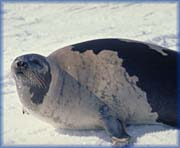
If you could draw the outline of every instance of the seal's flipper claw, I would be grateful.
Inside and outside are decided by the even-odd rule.
[[[121,138],[113,137],[111,138],[112,142],[112,145],[121,145],[124,144],[122,145],[126,144],[125,145],[128,144],[129,144],[129,138]]]
[[[22,114],[24,115],[25,114],[25,110],[23,108],[22,110]]]
[[[131,145],[135,142],[135,139],[131,137],[129,138],[122,138],[112,137],[111,140],[113,146],[118,146]]]

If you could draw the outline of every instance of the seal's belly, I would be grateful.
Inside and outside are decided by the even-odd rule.
[[[44,115],[44,114],[42,115],[36,115],[39,117],[43,120],[49,123],[55,127],[57,128],[68,129],[97,129],[102,128],[102,127],[100,123],[101,122],[96,119],[87,115],[82,115],[76,116],[78,115],[73,115],[73,114],[65,116],[66,115],[60,116],[56,116],[50,117]]]
[[[74,100],[68,101],[67,97],[65,100],[68,102],[64,103],[63,104],[63,99],[61,98],[62,100],[61,104],[58,104],[54,99],[54,103],[49,103],[49,101],[51,99],[47,99],[48,101],[44,101],[43,105],[41,106],[40,111],[33,113],[35,114],[43,120],[51,124],[55,127],[57,128],[70,129],[94,129],[101,128],[102,124],[100,121],[100,117],[98,111],[98,110],[95,105],[94,107],[92,100],[94,99],[91,100],[92,103],[89,103],[88,100],[81,100],[81,101],[80,105],[76,100],[75,102],[76,98],[75,96]]]

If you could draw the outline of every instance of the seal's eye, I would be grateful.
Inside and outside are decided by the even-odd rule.
[[[31,62],[35,65],[41,69],[43,68],[42,64],[37,60],[35,59],[34,58]]]
[[[41,65],[38,60],[32,60],[33,63],[37,65]]]

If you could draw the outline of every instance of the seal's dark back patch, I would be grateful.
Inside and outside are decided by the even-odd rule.
[[[172,125],[178,123],[169,123],[172,121],[177,120],[177,56],[178,58],[177,52],[169,50],[164,48],[163,51],[167,55],[164,55],[160,52],[153,48],[160,48],[157,46],[149,46],[148,44],[144,43],[125,40],[115,39],[100,39],[98,40],[94,40],[72,45],[72,50],[82,53],[88,50],[92,50],[96,54],[97,54],[104,50],[108,50],[112,51],[117,52],[119,57],[124,61],[122,65],[130,76],[134,75],[138,77],[139,81],[137,82],[137,86],[141,88],[147,95],[148,101],[152,107],[153,111],[158,112],[159,116],[158,120]],[[162,106],[168,106],[172,108],[176,109],[176,114],[175,114],[169,110],[165,110]],[[165,116],[171,116],[173,119],[166,120]]]

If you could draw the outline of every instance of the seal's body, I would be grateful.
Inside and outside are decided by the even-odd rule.
[[[89,129],[104,128],[112,137],[121,138],[127,138],[130,136],[126,133],[125,124],[154,124],[161,122],[172,125],[177,125],[177,52],[173,51],[154,45],[135,41],[119,39],[100,39],[85,42],[65,47],[54,52],[47,57],[45,57],[35,54],[24,55],[16,58],[12,65],[12,70],[16,83],[19,96],[23,105],[28,111],[60,128],[73,129]]]

